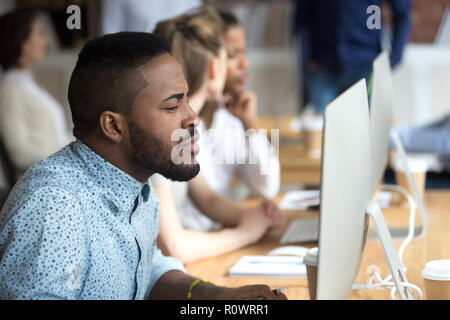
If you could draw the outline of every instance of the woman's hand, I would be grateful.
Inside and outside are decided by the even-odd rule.
[[[257,100],[256,93],[248,91],[244,91],[235,97],[229,96],[225,96],[225,103],[227,110],[239,119],[240,119],[244,126],[245,130],[252,129],[258,130]]]

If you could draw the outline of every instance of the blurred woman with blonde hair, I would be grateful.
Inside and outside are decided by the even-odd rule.
[[[229,200],[218,195],[210,188],[201,174],[187,183],[170,181],[159,175],[152,176],[151,180],[160,203],[160,230],[158,238],[158,245],[165,254],[174,256],[184,263],[225,253],[256,242],[272,227],[280,223],[280,213],[272,202],[266,200],[256,208],[242,209]],[[169,39],[172,53],[182,65],[190,92],[189,102],[193,110],[199,113],[207,100],[219,99],[222,95],[226,79],[227,61],[227,53],[223,43],[222,34],[223,24],[216,10],[209,6],[202,6],[187,14],[161,22],[157,26],[154,32]],[[189,198],[202,214],[193,214],[184,210]],[[172,112],[177,113],[176,104]]]
[[[246,38],[244,29],[237,19],[232,13],[221,11],[220,15],[223,23],[223,38],[227,53],[227,76],[222,99],[209,100],[202,109],[200,113],[201,122],[198,130],[200,135],[199,146],[202,151],[197,158],[202,168],[202,173],[210,187],[218,194],[225,197],[244,198],[246,191],[252,196],[271,198],[278,194],[280,187],[280,166],[277,153],[268,138],[266,130],[259,130],[258,105],[257,94],[246,89],[246,84],[249,78],[249,61],[247,57]],[[231,158],[240,158],[240,153],[244,155],[240,160],[233,163],[222,163],[213,160],[217,154],[225,154]],[[240,184],[246,188],[237,196],[233,189],[233,178],[238,178]],[[248,143],[239,144],[239,141],[244,141],[248,139]],[[188,210],[195,211],[195,207],[191,206]],[[234,134],[223,134],[227,132],[234,132]]]

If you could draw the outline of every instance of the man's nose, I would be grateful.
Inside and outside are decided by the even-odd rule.
[[[192,109],[188,104],[186,110],[187,110],[186,115],[183,121],[182,122],[182,126],[183,128],[187,128],[193,125],[195,127],[197,127],[200,123],[200,119],[198,116]]]

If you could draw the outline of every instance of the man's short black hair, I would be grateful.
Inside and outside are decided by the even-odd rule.
[[[165,38],[151,33],[131,32],[122,32],[114,34],[105,35],[87,42],[79,55],[77,63],[70,80],[68,95],[74,126],[74,134],[77,138],[80,133],[90,131],[96,127],[101,113],[108,110],[126,115],[130,114],[136,98],[140,91],[147,86],[145,79],[139,68],[151,60],[165,54],[170,54],[170,45]]]

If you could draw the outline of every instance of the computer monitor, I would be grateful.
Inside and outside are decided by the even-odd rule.
[[[344,299],[348,297],[359,270],[367,238],[370,217],[374,222],[397,293],[400,299],[413,299],[404,268],[393,244],[392,239],[379,206],[371,200],[372,196],[372,164],[370,123],[366,83],[364,78],[347,90],[327,106],[324,116],[325,122],[323,137],[323,145],[321,166],[321,205],[319,219],[319,244],[316,299]]]
[[[378,186],[382,181],[383,176],[388,163],[388,158],[392,123],[393,105],[393,81],[388,52],[382,52],[373,62],[372,85],[371,91],[370,110],[371,143],[372,147],[372,195]],[[407,172],[408,182],[414,198],[417,204],[422,221],[422,226],[416,227],[414,231],[414,235],[419,238],[425,235],[427,227],[427,217],[426,208],[418,191],[410,172]],[[398,227],[394,228],[390,228],[391,235],[396,238],[403,238],[407,236],[409,232],[409,227]],[[394,137],[393,142],[396,147],[398,156],[405,164],[407,161],[400,140]]]
[[[372,169],[369,110],[366,83],[364,78],[347,90],[327,106],[324,115],[323,149],[321,163],[321,204],[319,218],[319,245],[317,282],[316,295],[317,299],[346,299],[350,292],[359,269],[367,237],[369,219],[365,212],[370,202],[372,194]]]
[[[372,84],[370,102],[370,125],[372,153],[372,192],[373,194],[382,180],[388,161],[389,146],[392,121],[393,87],[389,56],[387,52],[382,52],[373,63]]]

